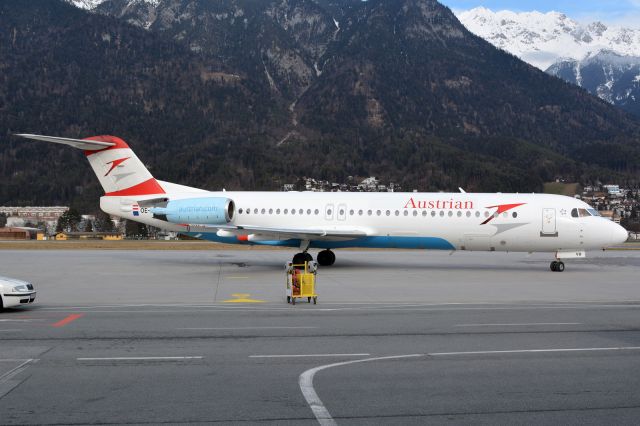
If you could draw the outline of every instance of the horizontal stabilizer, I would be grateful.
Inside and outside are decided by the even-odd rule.
[[[78,139],[48,136],[29,134],[18,134],[14,135],[17,136],[29,139],[51,142],[70,146],[87,151],[96,151],[108,148],[117,144],[111,142],[107,142]]]

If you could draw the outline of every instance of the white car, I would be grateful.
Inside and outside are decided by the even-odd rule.
[[[37,294],[32,283],[16,279],[0,276],[0,309],[29,304],[35,300]]]

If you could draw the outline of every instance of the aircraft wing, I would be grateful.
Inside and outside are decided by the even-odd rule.
[[[260,237],[260,239],[285,240],[295,239],[308,240],[337,241],[342,241],[363,238],[368,234],[362,230],[354,229],[315,229],[293,228],[277,228],[252,226],[206,225],[185,225],[187,229],[186,232],[210,232],[215,231],[221,234],[241,236],[246,236],[250,235]]]

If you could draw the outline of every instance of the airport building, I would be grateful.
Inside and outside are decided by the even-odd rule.
[[[31,223],[36,224],[40,222],[51,223],[55,224],[61,215],[67,211],[70,207],[62,206],[40,207],[8,207],[0,206],[0,214],[5,214],[7,217],[7,224],[14,226],[24,226],[25,223]]]

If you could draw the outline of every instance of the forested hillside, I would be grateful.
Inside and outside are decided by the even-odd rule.
[[[90,13],[57,0],[35,0],[26,2],[0,2],[0,180],[0,204],[77,204],[97,207],[98,185],[80,151],[12,138],[12,133],[25,132],[77,137],[111,133],[126,139],[157,178],[212,189],[275,189],[304,175],[333,180],[373,175],[399,182],[405,189],[454,190],[459,186],[476,191],[540,191],[544,181],[560,175],[583,181],[613,177],[623,180],[636,179],[640,158],[640,127],[634,118],[575,87],[547,75],[469,33],[447,8],[432,0],[326,0],[220,0],[164,0],[135,9],[126,0],[109,0]]]

